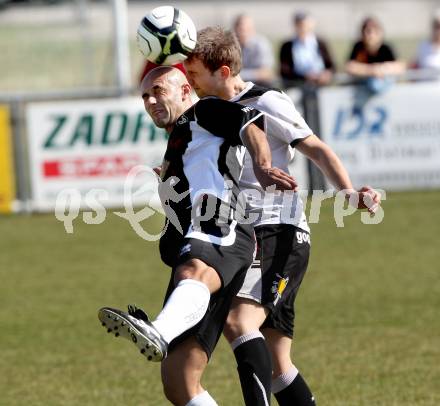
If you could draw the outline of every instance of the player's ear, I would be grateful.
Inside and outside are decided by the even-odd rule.
[[[228,79],[231,75],[231,71],[229,67],[225,65],[224,65],[219,68],[220,75],[222,79]]]
[[[186,83],[182,85],[182,100],[185,100],[189,97],[191,97],[191,86],[187,83]]]

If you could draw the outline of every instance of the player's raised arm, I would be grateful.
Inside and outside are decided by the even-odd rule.
[[[347,199],[351,202],[355,201],[357,209],[363,209],[367,208],[370,213],[374,213],[380,203],[380,194],[375,191],[370,187],[366,186],[357,191],[354,189],[348,173],[341,161],[332,149],[315,135],[311,135],[297,144],[296,148],[302,153],[312,160],[320,169],[331,183],[339,190],[345,190]],[[355,200],[349,199],[353,195],[357,195]]]
[[[266,135],[256,124],[250,124],[244,128],[242,135],[243,143],[248,150],[252,159],[254,172],[256,177],[263,188],[266,188],[273,185],[279,190],[293,190],[297,188],[297,184],[293,177],[278,168],[272,168],[271,161],[271,152]]]

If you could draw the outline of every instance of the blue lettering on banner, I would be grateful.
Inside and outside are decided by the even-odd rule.
[[[369,138],[383,137],[385,125],[388,118],[388,113],[385,107],[378,106],[366,109],[358,106],[354,106],[346,109],[340,107],[337,112],[333,132],[333,138],[340,140],[348,140],[357,139],[364,135]]]

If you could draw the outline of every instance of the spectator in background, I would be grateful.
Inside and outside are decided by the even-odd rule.
[[[272,86],[274,78],[273,68],[274,64],[274,58],[272,46],[267,38],[256,33],[254,22],[250,16],[245,14],[241,14],[236,17],[234,24],[234,31],[240,43],[242,54],[242,69],[240,74],[244,81],[251,81],[257,84],[268,87]]]
[[[285,87],[292,85],[292,82],[301,83],[310,83],[316,85],[327,85],[332,79],[335,67],[327,46],[325,42],[314,34],[315,21],[308,13],[300,12],[294,15],[293,21],[296,35],[293,39],[282,44],[280,52],[280,74]]]
[[[388,88],[394,81],[395,76],[404,73],[406,67],[404,63],[396,59],[393,49],[383,41],[383,30],[378,20],[372,17],[367,17],[363,22],[361,28],[361,39],[355,43],[346,66],[346,72],[357,78],[364,79],[368,89],[375,94]]]
[[[437,12],[432,21],[431,35],[431,39],[423,41],[419,46],[417,54],[416,64],[416,68],[427,69],[435,69],[440,71],[440,11]]]

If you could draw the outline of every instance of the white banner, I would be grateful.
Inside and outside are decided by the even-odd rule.
[[[324,141],[332,147],[347,168],[355,187],[366,185],[391,190],[405,190],[417,188],[435,188],[440,186],[440,84],[436,82],[425,83],[397,84],[384,93],[372,96],[356,87],[335,87],[325,88],[319,91],[319,100],[321,135]]]
[[[131,98],[74,101],[27,104],[27,117],[33,208],[37,210],[53,210],[58,194],[64,189],[77,189],[81,196],[81,207],[86,208],[90,205],[85,200],[98,200],[106,207],[117,207],[123,205],[124,185],[128,171],[135,166],[140,165],[156,166],[160,164],[166,147],[167,139],[164,131],[156,127],[146,113],[141,99],[137,97]],[[133,202],[144,205],[158,187],[154,174],[143,171],[133,180],[132,187]]]
[[[166,147],[167,139],[164,131],[155,126],[145,110],[141,98],[133,98],[31,103],[27,105],[27,127],[29,146],[32,198],[32,209],[40,211],[49,211],[54,210],[57,198],[63,190],[76,190],[80,200],[80,208],[87,209],[97,201],[105,207],[120,207],[124,205],[124,185],[129,188],[128,192],[134,205],[145,205],[147,202],[156,207],[160,205],[157,196],[157,182],[154,175],[146,171],[139,172],[132,182],[126,182],[128,171],[138,165],[153,167],[160,165]],[[309,181],[306,158],[297,151],[295,157],[289,167],[299,184],[300,189],[308,189]],[[300,92],[294,89],[288,92],[300,111]]]

